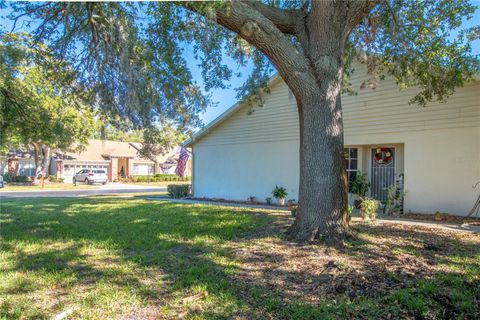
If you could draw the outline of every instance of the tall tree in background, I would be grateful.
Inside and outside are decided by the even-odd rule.
[[[8,33],[2,36],[0,46],[0,145],[5,147],[11,145],[25,147],[34,151],[35,165],[35,184],[39,173],[45,174],[49,166],[49,162],[52,151],[71,151],[81,149],[87,142],[93,128],[93,113],[88,106],[81,102],[85,100],[84,93],[77,85],[75,79],[75,73],[64,63],[56,60],[51,57],[46,46],[38,44],[34,48],[28,36]]]
[[[351,63],[356,57],[367,66],[372,86],[386,74],[391,75],[402,88],[417,86],[420,90],[411,100],[422,105],[432,99],[444,100],[479,69],[478,57],[472,55],[466,31],[460,31],[454,39],[450,31],[459,28],[463,18],[470,18],[475,9],[467,0],[399,0],[305,1],[266,1],[190,2],[136,4],[128,3],[12,3],[12,18],[28,16],[41,24],[36,31],[37,39],[47,39],[58,55],[71,61],[84,71],[83,83],[93,85],[100,99],[102,108],[130,118],[134,122],[146,127],[152,123],[172,122],[185,129],[198,124],[196,115],[208,105],[209,99],[193,81],[182,53],[188,43],[203,70],[204,89],[222,88],[233,73],[222,61],[222,56],[229,55],[242,65],[251,60],[254,64],[253,72],[239,91],[239,96],[254,105],[261,102],[255,92],[260,87],[265,86],[274,66],[295,97],[298,109],[300,132],[300,164],[299,211],[288,236],[293,240],[304,241],[323,236],[328,242],[341,239],[350,232],[346,219],[347,203],[346,178],[343,157],[343,132],[341,90],[347,89],[348,75],[352,72]]]
[[[109,140],[127,142],[143,142],[144,138],[143,130],[139,129],[132,129],[130,124],[128,122],[123,125],[121,125],[124,119],[115,118],[117,124],[113,126],[111,119],[106,119],[100,114],[95,121],[94,130],[92,137],[94,139]]]

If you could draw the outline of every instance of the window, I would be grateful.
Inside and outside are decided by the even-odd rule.
[[[35,174],[35,169],[34,162],[31,160],[19,160],[19,173],[17,173],[21,176],[34,176]]]
[[[352,183],[355,178],[358,171],[358,148],[345,148],[344,150],[345,154],[346,168],[348,180],[348,190],[350,190],[351,186]]]

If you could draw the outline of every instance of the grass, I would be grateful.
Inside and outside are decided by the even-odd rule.
[[[281,232],[289,218],[277,212],[182,204],[121,197],[92,197],[92,198],[25,200],[1,200],[0,319],[30,319],[49,318],[67,310],[73,319],[129,318],[148,319],[166,318],[209,319],[251,318],[282,319],[395,318],[478,318],[480,310],[480,253],[478,236],[467,235],[462,237],[401,229],[395,226],[355,225],[359,239],[351,240],[344,249],[327,248],[317,244],[309,244],[301,247],[283,240]],[[427,239],[443,249],[437,252],[425,251],[418,239]],[[419,266],[427,258],[433,265]],[[407,276],[410,270],[418,270],[418,274]],[[384,291],[379,290],[386,284],[391,285]]]
[[[50,184],[45,184],[43,189],[41,185],[32,186],[34,185],[6,185],[4,188],[0,189],[0,192],[5,191],[5,192],[16,191],[30,191],[53,190],[74,190],[91,189],[99,186],[97,185],[86,185],[82,184],[82,185],[75,186],[71,183],[54,183]]]

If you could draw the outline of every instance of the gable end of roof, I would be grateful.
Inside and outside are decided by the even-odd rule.
[[[243,106],[245,102],[239,101],[225,111],[216,118],[209,123],[204,127],[182,143],[182,146],[187,147],[192,147],[198,140],[202,138],[221,123],[227,119]],[[272,86],[282,78],[276,73],[268,80],[268,87]]]

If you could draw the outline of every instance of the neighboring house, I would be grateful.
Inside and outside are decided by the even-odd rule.
[[[141,143],[122,142],[105,140],[89,140],[89,143],[82,152],[72,153],[57,154],[52,163],[52,174],[57,174],[57,177],[64,178],[66,182],[71,181],[74,174],[81,169],[90,168],[102,168],[107,170],[109,181],[113,181],[130,176],[143,175],[150,175],[166,173],[171,173],[167,170],[163,170],[166,161],[177,161],[180,149],[178,146],[165,155],[159,155],[151,159],[141,157],[138,151],[141,147]]]
[[[166,154],[157,156],[151,159],[147,159],[140,156],[138,151],[141,147],[141,143],[122,142],[105,140],[93,140],[93,138],[81,152],[70,152],[64,153],[54,152],[51,160],[49,174],[55,175],[59,178],[64,178],[66,182],[71,182],[74,174],[82,169],[106,169],[109,181],[113,181],[126,177],[138,175],[148,175],[168,173],[174,173],[177,161],[179,156],[180,148],[176,147]],[[0,169],[2,173],[10,172],[16,175],[20,175],[32,176],[34,173],[34,166],[33,155],[29,152],[21,152],[16,149],[14,153],[10,152],[6,157],[0,158]],[[190,175],[190,166],[187,166],[187,175]]]
[[[0,174],[4,174],[8,173],[13,175],[22,176],[33,176],[35,173],[35,165],[33,152],[29,150],[15,149],[10,149],[6,155],[0,157]]]
[[[395,183],[405,186],[404,211],[424,213],[444,212],[463,216],[471,209],[480,190],[471,188],[480,178],[480,82],[473,82],[460,89],[445,103],[431,102],[425,107],[408,104],[409,99],[416,93],[415,89],[401,91],[391,78],[379,83],[376,89],[360,89],[357,95],[342,95],[345,142],[349,177],[352,180],[358,170],[366,172],[371,183],[371,196],[381,200],[386,199],[386,187]],[[287,187],[289,198],[298,199],[299,171],[299,126],[295,99],[281,78],[277,76],[270,81],[270,93],[264,97],[264,105],[251,111],[248,105],[236,104],[184,143],[193,150],[193,192],[195,197],[205,197],[244,200],[251,196],[261,200],[271,196],[271,192],[275,185]],[[358,88],[366,78],[362,72],[357,72],[352,79],[353,88]]]

